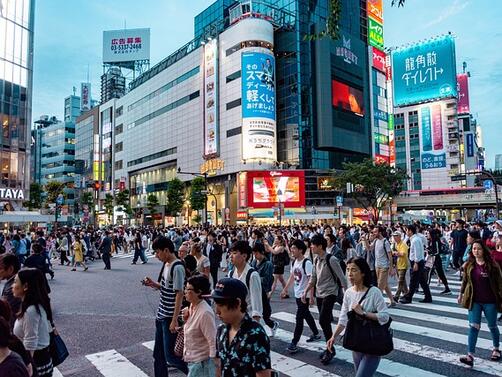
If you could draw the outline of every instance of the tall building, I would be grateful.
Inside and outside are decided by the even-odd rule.
[[[502,154],[496,154],[495,157],[495,170],[500,171],[502,170]]]
[[[28,195],[29,184],[30,138],[33,62],[34,0],[27,0],[22,2],[1,0],[0,5],[0,122],[2,126],[0,149],[1,159],[1,188],[16,189],[16,198],[6,198],[2,189],[0,201],[8,200],[10,204],[9,209],[20,208],[24,198]]]
[[[125,94],[126,90],[126,80],[121,71],[119,67],[111,67],[108,71],[101,76],[101,103],[105,103],[114,98],[120,98]]]

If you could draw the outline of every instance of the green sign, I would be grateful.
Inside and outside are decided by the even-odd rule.
[[[382,134],[376,133],[375,132],[374,138],[375,136],[375,141],[379,144],[388,144],[389,140],[388,141],[388,136]]]
[[[394,131],[394,116],[393,114],[389,114],[389,116],[388,127],[389,131]]]
[[[368,43],[373,46],[382,49],[384,48],[383,25],[370,17],[368,17]]]

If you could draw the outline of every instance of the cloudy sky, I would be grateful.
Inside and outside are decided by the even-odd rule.
[[[212,0],[114,0],[36,0],[33,118],[37,119],[41,114],[56,115],[62,119],[64,97],[70,95],[74,86],[80,91],[80,83],[86,80],[89,71],[93,97],[99,99],[99,78],[102,73],[101,57],[102,49],[102,30],[145,27],[151,28],[151,65],[155,64],[193,38],[193,17],[211,4]],[[404,8],[390,7],[391,0],[384,0],[384,34],[386,46],[396,46],[450,32],[456,36],[457,71],[461,71],[463,62],[467,62],[467,70],[471,72],[470,87],[471,110],[483,128],[484,145],[487,151],[487,166],[493,167],[495,153],[502,153],[501,139],[502,95],[502,30],[501,26],[502,0],[408,0]]]

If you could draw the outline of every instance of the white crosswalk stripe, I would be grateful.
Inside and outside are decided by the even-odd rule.
[[[94,354],[88,355],[86,357],[100,372],[105,377],[148,377],[148,375],[115,350],[110,350]]]

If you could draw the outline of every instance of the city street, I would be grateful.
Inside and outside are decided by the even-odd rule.
[[[56,324],[70,351],[70,357],[58,367],[55,376],[90,377],[138,377],[153,376],[153,362],[152,353],[154,333],[154,320],[158,299],[158,293],[141,285],[140,280],[147,275],[155,279],[162,265],[151,256],[147,265],[130,265],[131,257],[115,256],[112,260],[112,271],[104,271],[101,261],[91,262],[89,272],[71,272],[68,267],[55,266],[56,276],[51,282],[53,307],[55,312]],[[430,283],[435,301],[431,304],[420,304],[421,295],[417,295],[413,304],[391,309],[394,333],[394,351],[381,361],[377,375],[425,377],[496,376],[502,375],[502,364],[487,360],[491,347],[490,335],[484,323],[478,342],[477,357],[474,369],[470,371],[459,363],[458,358],[465,353],[467,338],[467,312],[456,304],[456,295],[461,283],[451,275],[451,286],[454,296],[438,297],[442,288],[436,287],[436,282]],[[304,337],[299,344],[301,351],[293,355],[288,354],[285,350],[292,336],[294,325],[295,304],[293,299],[280,300],[277,292],[272,301],[273,317],[280,322],[280,327],[271,343],[273,366],[284,376],[351,376],[353,372],[351,353],[337,345],[337,356],[329,366],[323,366],[318,359],[318,352],[324,345],[320,342],[307,344]],[[314,318],[318,318],[317,310],[313,308]],[[306,327],[304,336],[310,335]],[[182,375],[173,371],[172,376]],[[339,314],[335,306],[335,317]]]

